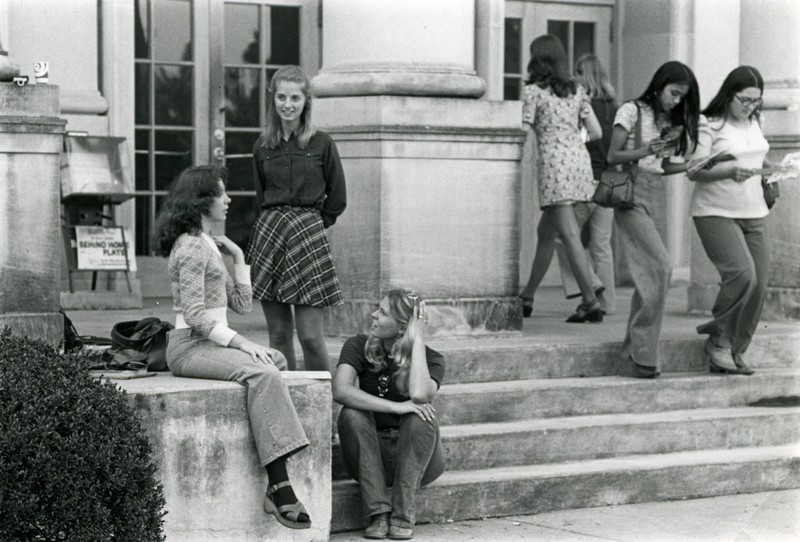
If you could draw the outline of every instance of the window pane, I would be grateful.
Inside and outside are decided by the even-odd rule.
[[[267,50],[265,55],[266,63],[283,65],[288,64],[299,64],[300,57],[299,42],[299,8],[289,7],[264,7],[268,32],[266,43]]]
[[[513,77],[505,77],[504,80],[504,93],[503,100],[519,100],[521,93],[521,79]]]
[[[186,66],[155,66],[154,70],[155,84],[155,124],[192,126],[192,67]]]
[[[227,126],[242,126],[255,127],[259,126],[259,80],[260,70],[253,69],[225,68],[225,97],[226,101],[225,120]]]
[[[156,154],[155,159],[155,190],[168,190],[173,181],[182,170],[192,165],[192,132],[184,131],[177,132],[157,131],[155,135]]]
[[[226,3],[224,9],[225,34],[224,53],[224,64],[239,64],[243,63],[254,64],[260,64],[259,51],[259,31],[258,6]]]
[[[244,250],[246,248],[252,226],[254,225],[257,218],[257,206],[255,196],[241,196],[231,195],[231,200],[227,217],[225,230],[228,237],[236,243]]]
[[[191,2],[184,0],[159,0],[154,3],[153,32],[153,56],[155,60],[172,61],[187,61],[192,60],[191,25]]]
[[[505,21],[505,35],[504,58],[504,73],[521,73],[521,19],[506,18]]]
[[[140,151],[138,150],[145,151],[149,150],[149,130],[135,130],[135,150]]]
[[[150,123],[150,106],[149,95],[150,89],[149,68],[149,64],[135,64],[135,124],[146,124]]]
[[[563,46],[568,58],[569,56],[569,21],[557,20],[548,20],[547,25],[547,33],[555,36],[559,38]]]
[[[148,12],[149,2],[146,0],[135,0],[134,4],[135,22],[135,58],[140,59],[144,59],[149,58],[149,46],[150,42]]]
[[[150,246],[151,232],[153,221],[153,213],[151,208],[152,202],[152,196],[135,196],[135,214],[136,226],[135,230],[136,248],[136,255],[146,255],[150,254]]]
[[[577,22],[574,25],[574,59],[577,61],[582,55],[594,53],[594,41],[595,23]]]
[[[145,191],[150,190],[149,177],[149,154],[139,153],[135,153],[135,189],[138,191]]]
[[[255,188],[252,178],[253,174],[253,164],[252,157],[246,158],[227,158],[226,162],[226,166],[229,171],[227,190],[232,191],[253,191]]]
[[[236,155],[245,155],[248,157],[252,157],[253,146],[261,133],[253,132],[244,133],[240,132],[232,132],[228,131],[226,134],[226,140],[225,150],[227,156]]]

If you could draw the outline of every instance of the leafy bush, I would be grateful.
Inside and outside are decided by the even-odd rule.
[[[156,466],[151,459],[151,448],[133,408],[125,394],[109,381],[97,381],[90,376],[80,355],[60,353],[44,343],[14,336],[7,329],[0,329],[0,540],[76,542],[92,541],[137,542],[163,541],[163,489],[155,477]]]

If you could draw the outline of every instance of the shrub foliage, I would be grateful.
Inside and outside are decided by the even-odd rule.
[[[89,541],[140,542],[163,541],[163,489],[155,477],[156,467],[151,458],[151,447],[126,394],[110,381],[97,381],[90,376],[80,355],[62,354],[44,343],[14,336],[7,329],[0,329],[0,540],[78,542]]]

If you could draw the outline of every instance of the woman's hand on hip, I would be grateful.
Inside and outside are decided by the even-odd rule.
[[[401,415],[408,414],[414,414],[420,417],[424,421],[432,423],[435,418],[435,408],[429,403],[419,404],[409,400],[401,403],[396,403],[396,413]]]

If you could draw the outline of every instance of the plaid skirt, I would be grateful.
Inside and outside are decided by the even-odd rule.
[[[321,307],[338,305],[343,303],[340,289],[321,216],[317,209],[281,206],[262,211],[252,231],[247,249],[246,260],[250,266],[254,297],[263,301],[275,301],[288,304]]]

